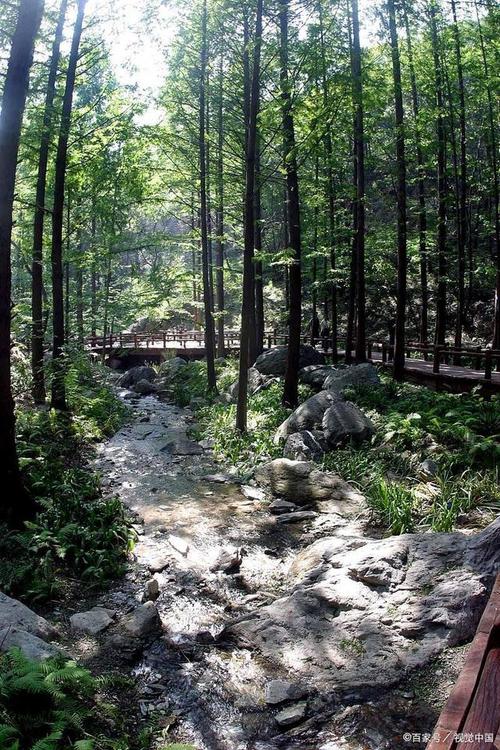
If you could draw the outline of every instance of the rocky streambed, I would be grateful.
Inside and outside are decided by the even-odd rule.
[[[258,483],[243,485],[235,475],[217,468],[208,446],[188,437],[194,415],[151,396],[129,398],[133,419],[101,447],[95,464],[109,493],[117,494],[134,515],[137,541],[127,575],[99,596],[90,592],[47,615],[59,630],[59,643],[92,669],[126,672],[135,678],[129,709],[154,726],[165,742],[187,742],[202,750],[271,750],[279,748],[309,748],[313,750],[382,750],[425,745],[425,735],[431,732],[447,690],[456,678],[464,656],[460,644],[471,640],[500,560],[500,521],[478,534],[414,534],[384,539],[372,538],[362,497],[347,484],[303,461],[279,460],[257,472]],[[52,639],[55,632],[36,621],[36,637]]]

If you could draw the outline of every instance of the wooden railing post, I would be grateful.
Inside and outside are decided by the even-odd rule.
[[[484,376],[486,380],[492,380],[492,354],[491,350],[487,349],[484,356],[485,362],[485,374]]]
[[[367,358],[369,361],[372,357],[372,342],[373,341],[369,340],[367,342]]]
[[[434,346],[433,363],[433,373],[437,374],[439,373],[440,365],[440,347],[438,346]]]
[[[482,353],[481,346],[477,346],[476,349],[478,353],[475,358],[474,364],[474,368],[477,370],[481,370],[481,365]]]

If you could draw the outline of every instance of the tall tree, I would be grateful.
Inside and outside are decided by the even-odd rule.
[[[396,380],[404,380],[405,351],[406,290],[407,284],[407,231],[406,168],[405,145],[403,95],[402,87],[400,58],[395,6],[394,0],[387,0],[394,88],[395,123],[396,135],[397,199],[397,302],[395,332],[395,343],[393,369],[393,375]]]
[[[255,176],[257,137],[257,122],[260,98],[260,63],[262,27],[263,0],[257,0],[253,64],[249,100],[245,171],[244,232],[243,286],[239,362],[238,395],[236,417],[236,428],[242,432],[247,430],[247,398],[249,358],[255,350],[251,351],[251,329],[255,322],[255,297],[253,264],[255,236]]]
[[[225,356],[224,337],[224,120],[223,116],[224,102],[224,26],[221,30],[221,46],[219,62],[219,79],[217,121],[217,162],[216,185],[216,213],[215,217],[216,229],[216,249],[215,256],[216,270],[215,274],[216,278],[217,331],[217,354],[220,358]]]
[[[294,408],[298,402],[298,374],[300,358],[302,284],[301,275],[301,234],[299,189],[293,113],[289,74],[289,0],[282,0],[279,11],[280,33],[280,83],[282,110],[283,149],[286,178],[286,194],[289,246],[292,253],[289,265],[288,347],[283,398],[283,404]]]
[[[207,376],[208,388],[212,391],[216,391],[215,354],[215,339],[214,320],[212,312],[212,290],[210,280],[210,272],[207,217],[207,185],[206,162],[206,134],[205,130],[206,124],[205,118],[206,112],[205,94],[207,59],[207,0],[203,0],[202,11],[202,17],[199,84],[199,168],[200,190],[200,223],[204,308],[205,348],[207,364]]]
[[[73,98],[86,0],[78,0],[77,13],[73,34],[65,85],[55,168],[54,197],[52,219],[52,252],[51,256],[52,276],[53,324],[53,373],[51,403],[53,408],[64,410],[66,406],[66,399],[64,378],[65,370],[62,356],[65,340],[63,279],[63,231],[65,187],[68,153],[68,146]]]
[[[38,158],[38,166],[33,233],[32,268],[32,333],[31,350],[33,387],[32,391],[35,403],[40,404],[44,403],[46,396],[43,363],[43,344],[44,332],[43,309],[43,233],[46,208],[45,204],[47,173],[49,150],[52,134],[53,113],[57,74],[60,58],[60,51],[67,6],[67,0],[61,0],[59,12],[52,49],[46,92],[41,137]]]
[[[0,394],[0,455],[2,459],[4,485],[3,490],[4,501],[0,505],[0,518],[16,524],[27,518],[34,510],[34,503],[23,485],[18,462],[15,437],[15,415],[11,384],[11,360],[10,356],[11,342],[11,249],[14,195],[19,144],[35,41],[42,17],[44,5],[43,0],[20,0],[17,22],[12,40],[8,65],[4,85],[0,118]]]

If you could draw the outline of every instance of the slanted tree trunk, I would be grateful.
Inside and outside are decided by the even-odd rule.
[[[404,116],[401,71],[395,7],[394,0],[388,0],[387,5],[388,9],[394,91],[396,142],[397,188],[397,302],[395,332],[395,343],[393,369],[393,378],[400,381],[404,379],[405,353],[406,288],[407,280],[407,222],[406,175]]]
[[[403,3],[403,12],[406,34],[408,59],[411,87],[416,157],[418,177],[418,207],[419,246],[420,280],[422,305],[420,319],[420,340],[423,344],[428,338],[428,269],[427,246],[427,218],[425,188],[425,171],[421,139],[421,134],[419,118],[419,103],[411,36],[406,3]]]
[[[223,81],[224,48],[222,44],[219,65],[219,93],[217,123],[218,137],[217,160],[217,176],[216,181],[217,191],[216,226],[216,250],[215,254],[216,268],[216,295],[217,317],[217,357],[224,357],[225,353],[224,342],[224,180],[224,164],[223,160],[224,138],[224,123],[223,118],[224,94]]]
[[[204,332],[207,367],[207,380],[209,390],[216,391],[215,356],[215,338],[214,321],[212,313],[208,239],[207,214],[206,169],[205,99],[205,92],[207,57],[207,2],[204,0],[202,14],[202,40],[200,56],[199,103],[199,165],[200,187],[200,219],[203,292],[205,332]]]
[[[260,90],[260,57],[262,30],[262,22],[263,0],[257,0],[253,66],[249,101],[247,139],[245,154],[246,160],[244,218],[244,248],[243,289],[239,362],[238,393],[236,416],[236,426],[239,431],[245,432],[247,428],[247,399],[249,358],[252,353],[250,349],[252,321],[255,325],[255,298],[253,264],[255,233],[255,166],[257,139],[257,120],[259,108]]]
[[[53,408],[66,410],[66,400],[64,379],[65,371],[62,356],[65,332],[64,325],[63,272],[62,256],[63,242],[63,216],[68,144],[73,96],[78,58],[86,0],[78,0],[77,15],[74,28],[65,86],[55,169],[54,198],[52,225],[52,253],[51,257],[52,267],[53,325],[53,375],[51,404]]]
[[[362,68],[359,22],[358,0],[351,0],[352,22],[352,51],[351,58],[352,84],[354,111],[354,156],[356,167],[355,201],[356,205],[354,230],[355,238],[356,278],[356,339],[355,354],[357,362],[363,362],[366,358],[366,320],[365,309],[366,305],[365,272],[365,189],[364,126],[363,95]]]
[[[461,348],[465,311],[465,265],[467,241],[467,164],[466,141],[466,125],[465,92],[460,35],[457,19],[455,0],[451,0],[453,19],[453,27],[459,94],[460,157],[459,190],[458,252],[458,302],[454,344],[456,348]]]
[[[435,91],[437,110],[436,128],[438,149],[437,160],[438,203],[437,232],[438,275],[436,299],[436,318],[435,343],[442,346],[445,342],[446,326],[446,298],[447,284],[446,280],[447,270],[446,243],[446,210],[447,190],[446,167],[446,142],[444,116],[443,85],[437,25],[435,0],[430,0],[430,14],[431,38],[435,77]]]
[[[0,453],[2,464],[2,500],[0,504],[0,519],[17,526],[35,511],[35,504],[23,485],[16,452],[14,403],[11,386],[11,360],[10,356],[11,340],[11,249],[14,195],[18,152],[35,39],[40,25],[44,4],[41,0],[20,0],[17,22],[12,40],[9,59],[5,78],[0,116],[0,426]]]
[[[288,30],[289,0],[283,0],[280,6],[279,16],[280,22],[280,79],[282,110],[283,145],[286,176],[289,244],[292,254],[289,271],[288,349],[283,397],[283,405],[294,408],[298,402],[298,374],[300,359],[301,319],[301,236],[299,190],[292,104],[288,66]]]
[[[31,352],[32,376],[33,380],[32,391],[34,402],[39,405],[45,402],[46,394],[44,378],[43,355],[44,324],[43,319],[43,235],[45,211],[46,184],[49,148],[52,134],[53,112],[57,73],[60,59],[60,49],[67,6],[67,0],[61,1],[52,50],[46,91],[42,129],[38,158],[38,165],[33,232],[32,267],[32,327]]]

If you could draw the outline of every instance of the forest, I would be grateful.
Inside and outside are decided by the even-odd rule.
[[[0,750],[402,750],[408,747],[494,749],[500,738],[500,480],[500,295],[499,6],[492,0],[42,0],[0,0],[0,453],[5,484],[0,503]]]

